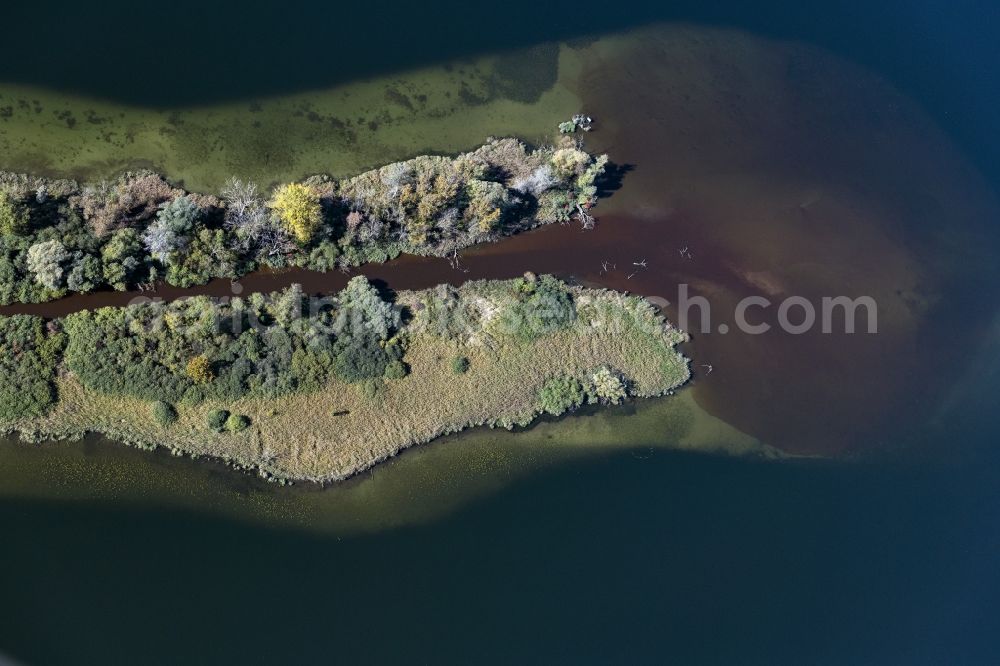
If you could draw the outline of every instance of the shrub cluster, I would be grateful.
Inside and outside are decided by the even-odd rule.
[[[454,157],[423,156],[386,166],[339,182],[322,175],[280,186],[268,197],[252,183],[231,179],[219,197],[186,193],[152,172],[130,172],[116,179],[81,188],[73,181],[51,181],[0,173],[0,303],[45,301],[72,292],[86,292],[101,288],[123,290],[162,280],[184,288],[222,277],[236,278],[261,266],[279,267],[298,266],[321,271],[390,259],[401,253],[447,255],[458,249],[540,224],[566,221],[597,202],[596,179],[604,172],[607,156],[595,158],[574,145],[530,151],[517,139],[490,140],[477,150]]]
[[[250,418],[244,415],[238,414],[234,414],[224,409],[216,409],[210,411],[207,415],[206,420],[208,428],[216,432],[221,432],[226,431],[232,433],[237,433],[247,429],[251,423]]]
[[[628,390],[624,380],[619,373],[606,366],[601,366],[582,381],[574,376],[562,375],[551,378],[540,389],[538,397],[540,411],[555,416],[574,410],[585,403],[599,403],[618,404],[628,396]]]
[[[505,324],[509,331],[526,340],[531,340],[566,328],[572,324],[576,317],[576,309],[571,295],[562,282],[549,275],[544,275],[539,278],[530,273],[515,282],[518,299],[515,304],[504,312]]]
[[[461,298],[459,290],[445,284],[425,292],[417,308],[419,328],[439,337],[459,340],[477,331],[485,331],[491,336],[512,336],[526,342],[569,328],[577,320],[577,310],[571,290],[562,282],[549,275],[536,276],[527,272],[524,277],[514,280],[486,282],[478,286],[479,298]]]
[[[194,403],[207,399],[230,400],[248,396],[274,396],[296,391],[319,389],[333,375],[351,383],[374,377],[402,377],[406,371],[402,363],[403,345],[394,335],[399,325],[399,314],[363,277],[356,277],[335,297],[318,301],[307,299],[298,285],[271,295],[256,294],[223,303],[206,297],[186,298],[171,304],[151,303],[76,313],[66,318],[66,365],[85,386],[106,393],[131,395],[149,400]],[[210,426],[232,430],[244,428],[228,414],[213,414]]]

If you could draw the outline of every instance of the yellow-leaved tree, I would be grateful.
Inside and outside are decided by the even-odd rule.
[[[302,244],[308,243],[321,221],[322,213],[319,195],[314,189],[306,185],[298,183],[290,183],[281,186],[275,192],[268,205],[276,214],[286,229]]]
[[[186,369],[186,374],[195,382],[201,384],[211,382],[215,377],[211,362],[203,355],[199,355],[192,358],[188,363]]]

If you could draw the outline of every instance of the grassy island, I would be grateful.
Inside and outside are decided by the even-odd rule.
[[[130,290],[164,281],[177,287],[190,287],[217,278],[237,278],[259,268],[301,267],[321,271],[386,261],[402,253],[447,256],[469,245],[488,242],[538,225],[577,219],[588,224],[608,157],[588,155],[572,138],[563,137],[557,146],[531,150],[515,139],[491,139],[478,149],[453,157],[421,156],[340,180],[322,175],[264,190],[253,182],[232,178],[218,195],[187,192],[154,172],[129,172],[114,180],[87,184],[0,172],[0,304],[40,302],[99,289]]]
[[[674,347],[686,338],[641,297],[569,286],[551,277],[528,275],[518,280],[470,282],[459,288],[445,286],[386,298],[360,276],[334,297],[310,298],[295,287],[273,294],[230,299],[188,298],[168,304],[153,302],[82,312],[48,322],[24,314],[0,319],[0,366],[16,375],[0,391],[0,428],[33,439],[76,437],[94,431],[143,447],[165,446],[185,455],[218,457],[277,479],[327,481],[346,478],[412,445],[479,424],[507,428],[527,425],[541,414],[559,415],[588,403],[616,403],[628,398],[662,395],[687,381],[688,362]]]

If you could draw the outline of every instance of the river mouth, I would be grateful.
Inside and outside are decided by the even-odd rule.
[[[934,413],[937,400],[966,368],[967,350],[976,348],[991,323],[992,310],[978,306],[998,295],[997,271],[988,253],[997,240],[989,224],[1000,215],[994,194],[936,125],[913,103],[876,76],[810,46],[766,41],[738,31],[663,26],[561,48],[558,85],[597,119],[597,130],[585,137],[590,150],[607,151],[623,173],[622,187],[599,206],[599,228],[586,233],[574,225],[543,228],[463,253],[458,268],[438,258],[403,257],[388,264],[364,266],[360,272],[396,291],[483,278],[511,278],[529,270],[660,299],[676,323],[681,290],[708,300],[711,323],[690,322],[695,378],[692,390],[699,405],[736,428],[791,454],[844,456],[894,446],[925,425],[911,415]],[[854,333],[845,333],[846,319],[833,319],[827,334],[818,325],[801,335],[782,331],[774,317],[777,305],[789,298],[805,299],[819,309],[823,298],[872,298],[877,305],[877,333],[869,333],[860,319]],[[99,293],[1,310],[58,317],[79,309],[125,304],[137,296],[171,299],[191,294],[234,295],[233,283],[221,280],[189,291],[166,287],[144,294]],[[313,293],[335,292],[347,282],[347,274],[288,271],[255,274],[239,280],[238,292],[273,291],[297,282]],[[767,334],[751,335],[736,329],[734,318],[738,304],[748,297],[765,298],[775,305],[754,312],[773,327]],[[498,127],[518,125],[501,114]]]
[[[588,113],[599,119],[599,129],[587,143],[627,168],[622,189],[600,206],[601,227],[591,235],[574,229],[546,229],[472,254],[466,263],[473,275],[500,274],[529,265],[582,281],[669,301],[666,311],[674,322],[682,321],[682,291],[707,299],[710,322],[699,321],[700,309],[688,309],[696,402],[715,416],[783,451],[808,455],[860,455],[899,447],[903,441],[924,436],[943,395],[972,362],[970,354],[989,340],[999,282],[992,252],[998,245],[994,222],[1000,215],[994,192],[939,127],[916,105],[877,76],[805,44],[765,42],[743,32],[666,26],[595,42],[575,80]],[[807,301],[819,313],[825,298],[872,299],[878,322],[859,317],[851,333],[844,315],[832,311],[827,333],[819,321],[803,333],[779,326],[775,312],[785,300]],[[747,319],[773,327],[765,334],[748,334],[735,324],[739,304],[749,297],[770,302]]]

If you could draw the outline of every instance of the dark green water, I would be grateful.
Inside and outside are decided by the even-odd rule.
[[[556,0],[544,3],[515,2],[502,5],[441,0],[432,6],[388,0],[349,4],[300,0],[256,6],[183,0],[162,4],[107,0],[99,11],[86,3],[44,0],[5,5],[0,81],[41,85],[144,105],[168,107],[256,97],[322,87],[367,76],[451,60],[466,55],[510,49],[667,20],[740,27],[768,36],[814,42],[882,72],[940,117],[948,115],[953,132],[965,143],[992,157],[1000,155],[998,142],[980,140],[1000,96],[1000,84],[994,74],[1000,50],[995,37],[998,8],[988,0],[847,1],[821,4],[771,0],[755,3],[627,0],[610,4],[593,0]]]
[[[626,455],[558,467],[432,525],[343,540],[264,530],[192,515],[100,506],[5,502],[0,511],[5,533],[3,643],[29,663],[524,663],[658,663],[669,654],[673,663],[989,663],[997,624],[995,615],[997,495],[991,470],[897,465],[758,464],[677,454],[657,454],[642,460]]]
[[[667,452],[624,452],[547,467],[428,524],[359,536],[330,536],[213,518],[209,512],[138,508],[126,502],[69,502],[11,499],[0,501],[0,650],[28,664],[398,662],[770,663],[985,664],[998,661],[1000,516],[996,354],[987,353],[950,415],[926,433],[922,446],[871,461],[762,463]],[[48,13],[36,4],[10,9],[0,61],[0,79],[62,87],[102,96],[164,106],[296,90],[467,54],[672,17],[737,25],[770,35],[810,40],[872,67],[917,98],[994,182],[1000,142],[993,112],[998,94],[994,9],[981,5],[893,3],[874,9],[855,2],[829,8],[781,3],[751,8],[571,3],[427,8],[417,3],[344,7],[309,3],[303,20],[291,2],[272,10],[204,8],[192,4],[96,9],[82,4]],[[964,296],[980,313],[996,313],[996,304]]]

